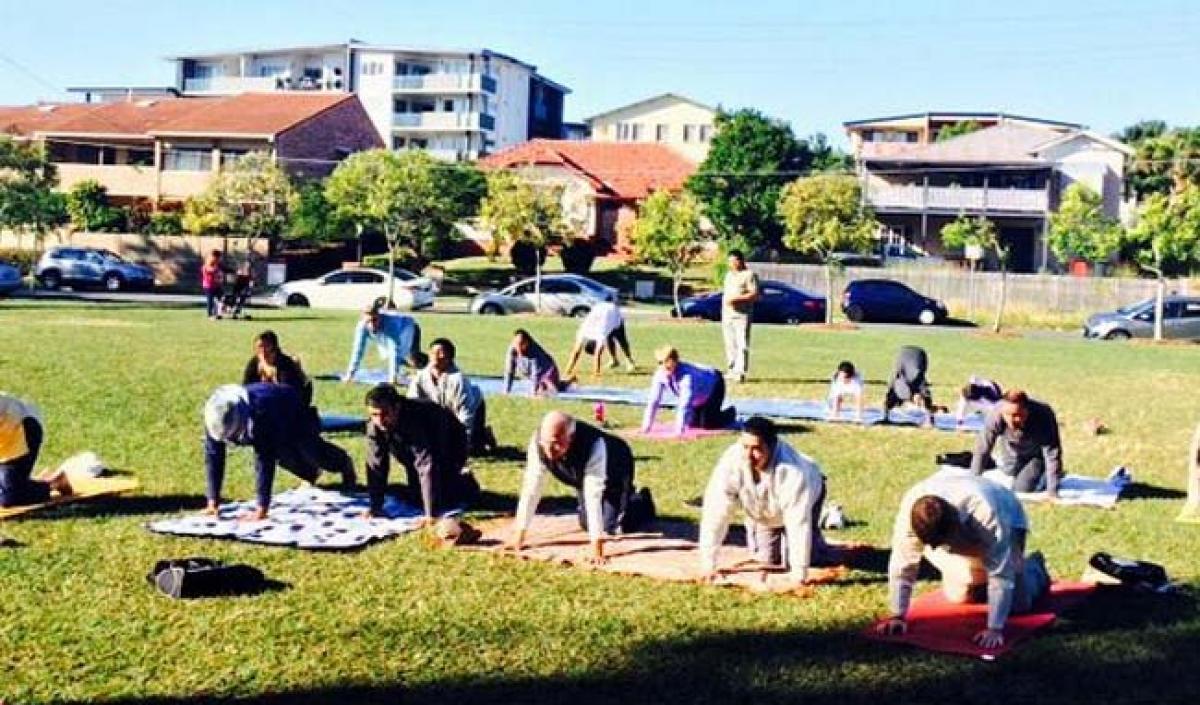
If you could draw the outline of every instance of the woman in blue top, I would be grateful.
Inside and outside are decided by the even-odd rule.
[[[676,435],[681,435],[689,428],[721,429],[729,427],[736,418],[736,410],[733,406],[723,409],[725,386],[723,376],[714,368],[680,361],[677,349],[668,345],[655,350],[659,368],[653,376],[649,402],[644,415],[641,431],[645,433],[651,430],[664,393],[669,390],[677,399],[675,430]]]
[[[408,364],[416,370],[424,367],[426,360],[420,350],[420,328],[414,318],[395,311],[383,311],[385,301],[381,297],[364,310],[362,318],[356,328],[352,351],[343,381],[351,382],[361,362],[368,340],[373,340],[387,365],[388,383],[395,384],[399,377],[401,365]]]

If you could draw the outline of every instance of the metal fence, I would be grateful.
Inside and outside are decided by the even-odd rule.
[[[1007,305],[1017,308],[1056,313],[1083,313],[1109,310],[1153,296],[1156,282],[1150,279],[1030,274],[1008,274]],[[835,297],[849,281],[880,278],[899,281],[925,295],[945,301],[953,311],[976,310],[991,306],[1000,297],[1000,274],[995,272],[977,272],[941,267],[903,267],[869,268],[848,267],[837,274],[835,280]],[[750,266],[762,279],[786,282],[816,293],[825,292],[825,268],[817,265],[787,265],[756,262]],[[1184,294],[1200,291],[1200,280],[1177,279],[1168,281],[1168,290]]]

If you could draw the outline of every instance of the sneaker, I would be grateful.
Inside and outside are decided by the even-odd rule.
[[[637,366],[631,361],[627,361],[625,368],[626,372],[631,374],[637,372]]]

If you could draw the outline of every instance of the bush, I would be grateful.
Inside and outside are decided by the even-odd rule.
[[[21,271],[22,275],[28,275],[34,270],[38,257],[38,253],[33,250],[11,249],[0,249],[0,262],[5,262],[17,267]]]
[[[182,221],[182,214],[177,211],[160,211],[150,215],[145,231],[150,234],[159,235],[182,235],[184,232]]]
[[[578,238],[570,244],[562,248],[559,255],[565,271],[575,274],[582,275],[589,273],[596,257],[595,249],[590,242]]]
[[[78,230],[93,232],[110,232],[124,230],[128,214],[124,209],[110,206],[106,188],[95,180],[86,180],[78,183],[66,194],[66,206],[72,227]]]
[[[544,265],[547,253],[544,247],[539,248],[527,242],[520,241],[513,244],[510,250],[510,258],[515,269],[521,274],[530,275],[535,273],[539,264]]]

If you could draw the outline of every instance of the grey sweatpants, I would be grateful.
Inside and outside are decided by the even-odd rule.
[[[766,565],[790,568],[787,564],[786,541],[803,540],[798,537],[785,536],[786,532],[783,527],[771,527],[747,521],[747,548],[753,555],[755,560]],[[820,518],[826,494],[825,487],[814,504],[811,519],[812,534],[810,538],[812,542],[810,555],[813,567],[833,563],[833,552],[825,541],[820,526]]]
[[[751,321],[749,315],[735,314],[725,311],[722,316],[722,329],[728,372],[739,377],[748,374],[749,365]]]

